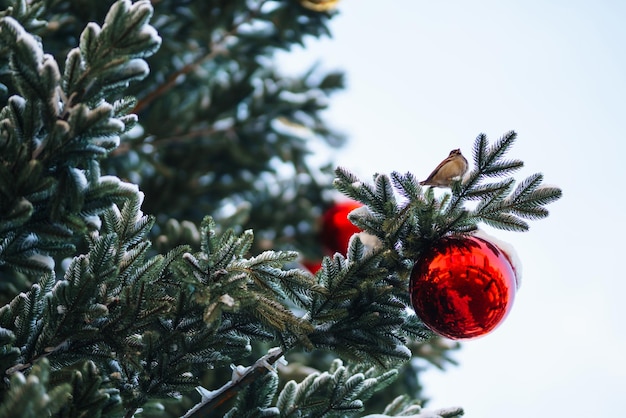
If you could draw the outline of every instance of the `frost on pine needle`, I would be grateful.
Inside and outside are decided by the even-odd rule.
[[[448,408],[433,410],[426,410],[422,409],[418,414],[414,414],[408,415],[403,414],[401,418],[448,418],[459,417],[463,415],[464,413],[463,409],[458,407],[452,407]],[[368,415],[362,417],[364,418],[390,418],[390,415],[378,414],[370,414]]]
[[[231,377],[231,383],[235,383],[244,376],[247,371],[248,371],[250,367],[246,367],[241,365],[234,366],[236,365],[231,365],[232,372]]]
[[[50,256],[42,254],[34,254],[29,257],[29,261],[38,264],[43,267],[43,269],[50,271],[53,271],[55,266],[55,262],[53,258]]]
[[[315,133],[309,128],[299,123],[295,123],[283,117],[279,117],[272,120],[271,125],[270,125],[274,131],[280,135],[290,136],[296,138],[303,140],[311,140],[315,138]]]

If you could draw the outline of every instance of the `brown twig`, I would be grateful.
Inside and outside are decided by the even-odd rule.
[[[235,397],[243,388],[268,372],[272,371],[271,367],[279,358],[283,356],[283,350],[279,348],[270,349],[267,354],[259,359],[242,374],[238,375],[234,372],[232,380],[217,390],[208,393],[208,395],[203,395],[203,399],[183,416],[183,418],[202,418],[210,416],[212,411],[216,408],[223,405],[228,401]]]
[[[157,87],[157,89],[151,92],[142,99],[138,101],[131,113],[137,114],[152,102],[175,86],[178,79],[182,76],[188,74],[193,71],[204,62],[214,58],[221,53],[227,52],[216,45],[214,44],[210,53],[200,57],[191,63],[184,66],[170,75],[165,82]],[[229,32],[222,37],[219,42],[221,42],[231,33]]]
[[[196,69],[203,63],[216,57],[221,54],[225,54],[228,52],[227,48],[223,47],[223,43],[231,36],[235,35],[240,26],[252,20],[259,13],[262,6],[265,2],[261,2],[257,8],[253,10],[244,18],[240,21],[234,24],[229,31],[222,34],[220,38],[211,44],[209,53],[199,57],[194,61],[184,66],[170,75],[164,82],[146,96],[139,100],[132,112],[136,114],[145,108],[151,103],[174,87],[180,77],[190,73]]]

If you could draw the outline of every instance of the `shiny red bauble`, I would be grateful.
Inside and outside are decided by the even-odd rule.
[[[505,318],[512,307],[517,286],[515,272],[507,255],[499,248],[485,239],[474,237],[446,237],[438,241],[415,263],[410,280],[410,293],[412,304],[417,314],[430,329],[442,336],[457,340],[480,337],[495,329]]]
[[[335,203],[328,209],[324,213],[322,217],[321,224],[320,237],[321,243],[327,253],[331,255],[337,252],[341,253],[345,255],[347,251],[349,241],[353,234],[361,232],[362,231],[348,220],[348,214],[354,210],[363,206],[361,203],[350,200]]]

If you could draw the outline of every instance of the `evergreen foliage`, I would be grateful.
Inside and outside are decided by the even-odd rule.
[[[277,406],[281,417],[296,417],[300,416],[323,417],[340,417],[351,413],[360,411],[363,407],[363,400],[368,398],[376,390],[386,386],[397,374],[396,370],[392,370],[375,377],[368,377],[363,373],[351,373],[338,359],[332,363],[329,372],[311,374],[298,384],[292,380],[287,383],[277,399]],[[373,374],[372,368],[368,374]]]
[[[338,147],[344,139],[328,127],[321,116],[330,94],[343,87],[343,74],[310,71],[299,77],[284,77],[272,64],[273,55],[312,36],[329,35],[326,24],[334,12],[293,0],[79,1],[0,0],[0,372],[0,416],[127,417],[226,415],[232,417],[354,416],[375,411],[385,416],[454,417],[464,413],[460,408],[425,411],[417,377],[424,360],[440,368],[451,362],[450,351],[458,347],[434,336],[411,309],[407,289],[412,264],[426,247],[447,234],[469,234],[482,223],[505,230],[528,230],[526,221],[547,217],[546,205],[561,197],[559,188],[543,186],[541,173],[516,183],[510,176],[523,162],[503,159],[516,138],[512,131],[491,145],[483,134],[474,142],[474,170],[444,193],[422,188],[412,174],[375,175],[370,185],[343,169],[336,170],[334,188],[365,205],[349,218],[378,243],[366,246],[358,235],[352,238],[347,253],[324,258],[321,270],[314,275],[299,268],[299,253],[318,254],[314,222],[330,199],[330,170],[312,165],[307,158],[315,141]]]

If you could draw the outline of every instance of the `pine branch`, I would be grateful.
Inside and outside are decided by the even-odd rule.
[[[5,418],[20,416],[50,416],[58,413],[71,397],[71,388],[69,384],[60,385],[53,388],[49,388],[50,372],[48,362],[44,359],[38,363],[27,377],[18,372],[11,376],[10,390],[6,393],[0,408],[0,417]]]
[[[422,406],[417,404],[406,395],[402,395],[397,397],[387,406],[382,414],[377,414],[367,415],[363,418],[383,418],[399,416],[413,418],[453,418],[463,416],[464,412],[462,408],[456,407],[446,408],[435,410],[426,410],[422,408]]]
[[[202,401],[196,405],[185,414],[183,418],[200,418],[210,415],[212,411],[220,407],[233,398],[241,391],[243,387],[250,384],[264,375],[268,373],[275,373],[272,367],[283,355],[283,350],[276,348],[271,350],[252,365],[244,370],[237,368],[233,369],[233,377],[229,382],[217,390],[209,392],[200,388],[198,389],[202,395]]]
[[[289,300],[293,301],[302,306],[310,304],[308,292],[315,291],[316,286],[311,276],[297,270],[281,270],[284,265],[295,260],[298,254],[292,252],[264,252],[259,257],[243,258],[250,248],[253,237],[251,231],[247,231],[242,235],[237,237],[231,229],[220,235],[215,232],[212,218],[206,217],[202,225],[201,247],[203,251],[197,254],[188,253],[184,255],[190,269],[186,276],[195,278],[191,283],[198,287],[195,298],[204,308],[204,319],[207,325],[217,324],[223,312],[231,312],[247,316],[250,323],[259,328],[269,330],[284,340],[295,338],[308,345],[306,336],[310,330],[310,325],[296,316],[284,303]]]
[[[73,250],[77,237],[94,228],[91,219],[116,203],[121,204],[135,192],[116,178],[100,177],[99,161],[118,145],[120,135],[128,130],[137,120],[133,115],[128,115],[131,99],[113,100],[114,96],[127,87],[129,82],[145,77],[148,71],[144,58],[153,54],[160,44],[160,39],[148,22],[152,14],[150,3],[144,0],[132,4],[127,0],[120,0],[113,5],[101,29],[96,23],[89,24],[81,37],[80,46],[69,51],[63,76],[54,57],[44,53],[41,43],[10,16],[0,17],[0,39],[10,52],[9,59],[14,90],[6,105],[0,112],[0,216],[0,229],[15,239],[5,243],[0,255],[0,263],[30,274],[54,268],[50,255],[69,255]],[[38,16],[40,6],[23,3],[17,15]],[[28,239],[31,244],[27,251],[22,244]]]
[[[406,310],[407,305],[395,295],[400,292],[400,286],[396,287],[388,282],[396,273],[383,267],[381,253],[365,254],[355,249],[350,249],[351,254],[364,254],[360,259],[345,259],[337,253],[333,259],[325,258],[322,269],[317,275],[321,284],[328,291],[314,295],[311,311],[306,318],[316,327],[309,337],[314,346],[334,351],[348,358],[357,360],[362,363],[388,368],[407,360],[411,356],[404,345],[410,328],[403,327],[413,320]],[[424,335],[425,329],[421,323],[421,331],[413,330],[412,336]],[[351,247],[362,245],[358,240],[352,240]]]
[[[262,418],[275,416],[279,416],[279,412],[277,408],[271,406],[275,394],[278,387],[278,377],[276,373],[267,373],[254,381],[241,392],[237,398],[235,404],[224,416],[224,418]]]
[[[52,385],[65,384],[71,387],[71,397],[72,401],[64,403],[59,414],[62,416],[86,416],[90,415],[106,417],[121,416],[123,410],[122,405],[122,401],[119,390],[114,388],[109,387],[108,379],[103,376],[101,372],[92,361],[86,361],[81,365],[73,365],[52,373],[50,381]]]
[[[289,381],[279,395],[276,405],[281,417],[294,417],[304,415],[311,417],[338,417],[351,416],[363,410],[363,402],[368,399],[375,392],[386,386],[397,377],[397,370],[391,370],[381,374],[376,374],[371,370],[366,373],[353,373],[344,366],[340,360],[335,360],[331,366],[329,372],[309,374],[302,382]]]
[[[480,183],[486,178],[506,175],[522,167],[523,163],[518,160],[502,160],[516,139],[516,133],[512,131],[504,135],[501,139],[491,146],[484,134],[478,135],[474,147],[474,156],[475,168],[452,194],[451,202],[447,209],[448,214],[454,213],[466,200],[476,200],[480,201],[474,210],[468,212],[466,222],[474,223],[482,221],[496,228],[518,231],[524,231],[528,229],[528,224],[519,218],[534,219],[539,219],[547,216],[548,212],[543,206],[559,199],[561,195],[561,190],[555,187],[543,188],[539,193],[534,190],[539,187],[543,177],[541,174],[534,174],[519,184],[515,190],[511,193],[515,180],[511,178],[491,183]],[[521,198],[528,195],[527,199]]]
[[[309,13],[295,2],[266,2],[260,13],[227,41],[228,54],[206,61],[195,70],[177,79],[177,86],[149,105],[150,112],[141,113],[143,131],[134,130],[114,158],[106,160],[105,167],[123,177],[141,179],[140,186],[147,196],[146,209],[152,213],[168,212],[168,218],[183,218],[199,224],[204,215],[211,214],[222,223],[217,209],[228,202],[248,202],[252,205],[246,225],[265,237],[276,225],[292,223],[297,235],[285,234],[274,238],[292,247],[306,239],[309,248],[314,248],[314,239],[302,225],[302,215],[307,214],[306,224],[312,227],[316,215],[307,208],[320,205],[320,190],[329,189],[328,173],[310,169],[306,160],[311,137],[336,145],[342,142],[341,136],[328,129],[319,113],[328,106],[327,96],[342,86],[342,78],[337,72],[324,77],[312,73],[296,78],[286,78],[273,67],[273,61],[265,59],[279,49],[284,49],[308,35],[318,35],[330,14]],[[145,94],[156,89],[176,70],[206,53],[210,45],[261,3],[245,4],[240,1],[226,5],[221,2],[195,3],[189,7],[190,13],[182,15],[171,1],[154,6],[163,16],[155,24],[163,36],[164,46],[151,60],[153,72],[139,87]],[[293,167],[301,175],[283,180],[276,170],[276,162]],[[282,191],[296,191],[306,199],[288,199]],[[201,24],[193,17],[197,13],[205,17]],[[160,176],[142,175],[154,169]],[[176,122],[163,124],[164,119]],[[218,14],[210,8],[219,8]]]
[[[489,147],[486,135],[480,134],[477,138],[474,147],[474,160],[477,171],[486,176],[501,176],[509,174],[523,166],[523,162],[518,160],[505,161],[501,159],[513,144],[518,135],[513,131],[509,131],[492,146]]]
[[[246,15],[233,24],[229,30],[222,33],[219,38],[212,42],[206,54],[198,56],[190,63],[183,66],[169,75],[167,79],[144,97],[140,99],[134,108],[132,113],[139,113],[152,103],[155,100],[167,93],[178,84],[180,79],[192,72],[197,70],[199,66],[208,61],[212,60],[221,55],[228,55],[228,50],[227,41],[236,35],[241,26],[249,23],[257,17],[266,1],[259,1],[254,9],[248,10]]]
[[[202,370],[211,366],[210,357],[215,361],[227,361],[224,357],[214,356],[210,347],[221,348],[214,340],[216,329],[209,330],[201,323],[183,330],[172,327],[163,338],[160,334],[163,323],[171,320],[172,305],[178,300],[167,286],[174,262],[181,259],[185,248],[173,251],[165,257],[159,256],[146,260],[145,255],[149,218],[141,215],[139,209],[141,198],[137,195],[120,210],[112,210],[104,216],[101,233],[93,233],[90,239],[90,251],[85,255],[75,258],[64,279],[53,287],[47,282],[33,288],[0,310],[0,322],[17,337],[14,345],[19,347],[19,356],[9,373],[25,370],[41,358],[47,357],[55,367],[61,367],[79,359],[92,358],[100,367],[117,376],[122,399],[132,410],[145,402],[147,396],[159,396],[192,387],[197,383],[194,375],[186,375],[193,366]],[[197,318],[201,310],[183,305],[182,309],[191,311]],[[226,333],[219,337],[230,343],[235,340]],[[240,348],[250,343],[246,340],[239,343]],[[180,300],[191,301],[183,293]]]
[[[234,16],[229,23],[227,30],[223,30],[211,40],[210,45],[202,49],[204,53],[199,54],[189,63],[184,65],[172,73],[154,89],[145,96],[141,98],[133,110],[133,113],[139,113],[179,84],[186,76],[198,70],[202,65],[219,57],[227,57],[237,50],[242,48],[241,41],[245,41],[250,35],[249,31],[252,23],[270,23],[274,26],[276,31],[283,31],[287,28],[281,28],[281,13],[289,13],[288,7],[294,7],[285,5],[275,5],[272,12],[262,12],[266,9],[267,0],[256,1],[254,8],[248,9],[239,16]],[[231,41],[239,37],[241,42],[235,43]]]
[[[69,100],[69,108],[80,102],[95,103],[112,92],[127,87],[130,81],[145,78],[149,69],[142,58],[150,56],[159,48],[161,41],[155,29],[147,24],[153,12],[149,1],[139,0],[133,4],[128,0],[119,0],[110,8],[102,28],[94,23],[89,23],[81,35],[79,48],[73,49],[68,55],[63,83],[66,96]]]

